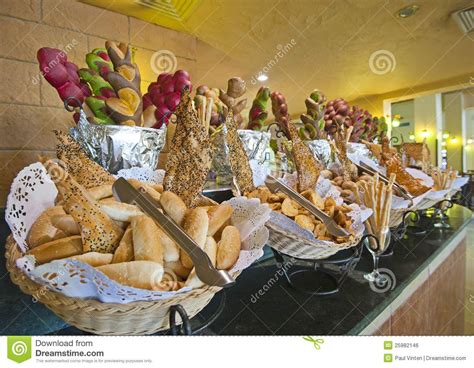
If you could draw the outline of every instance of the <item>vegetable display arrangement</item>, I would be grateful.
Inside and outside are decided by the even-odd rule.
[[[288,112],[288,108],[285,97],[282,93],[278,92],[272,92],[271,94],[272,112],[275,117],[277,123],[280,127],[288,139],[291,140],[290,132],[289,131],[288,126],[290,119]]]
[[[137,65],[133,63],[131,50],[129,44],[107,41],[104,48],[96,48],[86,55],[85,60],[88,67],[79,69],[77,65],[68,61],[66,53],[60,50],[46,47],[38,50],[37,57],[41,73],[45,78],[57,91],[62,101],[67,101],[70,106],[76,108],[82,107],[89,121],[94,124],[110,124],[159,128],[164,124],[168,124],[170,116],[176,109],[181,99],[181,92],[185,86],[191,88],[190,76],[186,71],[178,70],[174,74],[164,73],[159,75],[156,82],[151,83],[146,94],[142,96],[140,89],[141,76]],[[77,123],[78,112],[74,117]]]
[[[324,139],[328,136],[325,130],[325,123],[324,116],[326,97],[320,90],[314,90],[305,101],[305,104],[307,109],[307,113],[300,116],[303,126],[299,130],[299,134],[302,139],[307,140]]]
[[[210,125],[214,127],[220,126],[223,122],[224,108],[224,104],[219,100],[219,96],[220,92],[218,88],[210,88],[206,85],[202,85],[196,88],[196,95],[194,99],[195,104],[197,108],[206,104],[209,99],[211,99],[211,114]]]
[[[264,127],[264,123],[268,116],[267,108],[270,97],[270,88],[263,86],[258,90],[256,97],[253,101],[252,106],[249,112],[249,120],[247,128],[253,130],[260,130]]]
[[[342,98],[338,98],[327,102],[324,113],[325,129],[328,134],[332,135],[336,133],[339,125],[344,124],[349,113],[350,108],[348,103]]]
[[[145,126],[156,128],[160,128],[164,124],[168,125],[170,117],[175,111],[181,99],[183,88],[187,86],[191,92],[192,87],[189,74],[183,70],[177,70],[174,74],[168,73],[161,73],[158,77],[156,82],[151,83],[148,87],[148,92],[143,96],[145,115]]]

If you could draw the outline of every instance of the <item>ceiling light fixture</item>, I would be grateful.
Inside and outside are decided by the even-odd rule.
[[[265,74],[261,74],[259,76],[258,74],[257,80],[259,81],[263,81],[261,82],[268,80],[268,76]]]
[[[397,17],[404,19],[409,17],[413,15],[419,10],[419,6],[414,4],[405,7],[401,9],[397,12]]]

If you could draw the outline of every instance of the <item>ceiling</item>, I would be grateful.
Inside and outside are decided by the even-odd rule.
[[[225,87],[227,78],[239,75],[247,81],[249,96],[253,96],[262,82],[251,83],[253,78],[266,67],[269,79],[264,83],[274,90],[280,90],[287,98],[290,112],[301,112],[304,108],[304,100],[314,88],[322,89],[329,98],[342,97],[349,101],[368,95],[375,95],[450,78],[474,72],[474,33],[464,35],[450,17],[450,13],[474,4],[473,0],[415,0],[420,10],[413,16],[406,19],[396,18],[397,10],[414,2],[398,0],[311,0],[286,1],[280,0],[147,0],[173,7],[174,16],[156,17],[156,10],[137,5],[135,1],[117,0],[113,2],[101,0],[86,0],[85,2],[146,20],[154,19],[154,23],[196,35],[199,40],[197,47],[197,66],[198,82],[214,86]]]

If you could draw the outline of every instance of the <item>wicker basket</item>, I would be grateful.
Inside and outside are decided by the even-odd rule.
[[[32,296],[69,324],[74,326],[81,330],[102,335],[142,335],[151,334],[169,328],[168,312],[171,305],[182,304],[190,319],[204,308],[221,288],[217,287],[204,287],[192,290],[186,293],[178,294],[174,297],[166,300],[147,302],[133,302],[126,304],[105,303],[95,300],[72,298],[56,292],[51,291],[28,278],[15,264],[16,259],[22,256],[19,247],[10,234],[6,243],[6,265],[12,281],[25,293]]]
[[[287,232],[278,227],[274,226],[269,222],[265,225],[269,228],[269,245],[276,250],[282,253],[295,258],[311,260],[325,259],[344,249],[347,249],[356,246],[359,242],[361,238],[355,238],[349,242],[324,246],[320,244],[312,243],[305,239],[303,239],[292,233]]]

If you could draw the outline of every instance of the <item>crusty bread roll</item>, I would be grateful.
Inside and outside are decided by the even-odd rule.
[[[162,232],[151,218],[146,215],[141,215],[139,216],[133,217],[131,222],[133,237],[134,258],[136,261],[145,260],[156,262],[163,265],[163,248],[160,236]]]
[[[209,223],[209,219],[206,210],[202,208],[198,207],[187,211],[183,221],[183,230],[196,242],[199,247],[204,248],[206,241]],[[193,263],[191,259],[185,251],[181,249],[180,252],[180,258],[182,263],[184,267],[189,268],[193,268]]]
[[[166,191],[161,194],[161,198],[160,203],[167,215],[169,215],[173,220],[175,222],[179,225],[181,225],[184,217],[186,213],[187,208],[185,204],[181,199],[181,198],[172,192]]]
[[[219,205],[210,207],[208,211],[209,223],[208,235],[213,236],[224,226],[231,217],[233,212],[233,208],[228,204],[221,204]]]
[[[113,194],[112,189],[112,185],[110,184],[105,184],[97,186],[90,188],[86,189],[92,197],[93,199],[97,200],[97,201],[108,197],[112,197]]]
[[[117,249],[115,251],[113,258],[112,263],[116,263],[127,262],[132,261],[134,256],[133,249],[133,241],[132,228],[130,224],[129,227],[126,229]]]
[[[140,260],[129,262],[115,263],[97,267],[98,269],[111,279],[121,284],[134,287],[150,290],[155,290],[159,289],[163,274],[163,268],[161,264],[156,262]]]
[[[155,184],[151,185],[153,188],[154,189],[158,192],[161,193],[163,193],[164,189],[164,188],[162,184]]]
[[[217,260],[216,265],[218,269],[230,269],[236,262],[239,256],[241,244],[240,234],[237,228],[233,226],[226,226],[222,232],[221,239],[217,246]]]
[[[209,257],[213,266],[216,267],[217,251],[217,244],[213,237],[207,236],[206,242],[204,246],[204,250]],[[187,287],[196,288],[202,287],[205,284],[197,277],[195,268],[193,268],[188,277],[184,285]]]
[[[27,254],[35,256],[36,264],[41,264],[49,262],[53,260],[58,259],[75,256],[81,254],[83,250],[83,246],[81,236],[77,235],[52,241],[47,243],[42,244],[28,251]]]
[[[165,262],[164,267],[165,271],[174,273],[177,276],[182,279],[186,279],[189,276],[191,269],[185,268],[182,264],[180,260],[173,262]]]
[[[98,201],[103,211],[112,219],[118,221],[126,222],[130,222],[133,216],[137,216],[143,214],[141,210],[136,206],[131,204],[119,202],[112,198],[109,198]]]
[[[58,239],[63,238],[67,236],[64,232],[59,229],[52,224],[51,219],[52,216],[61,215],[65,215],[65,212],[62,206],[55,206],[45,210],[36,220],[33,224],[30,229],[26,240],[30,250],[31,249],[45,243]]]
[[[163,256],[164,262],[171,262],[178,261],[180,257],[180,251],[178,245],[161,229],[158,225],[158,235],[160,239],[163,250]]]
[[[196,273],[195,268],[193,268],[191,272],[184,285],[185,287],[189,287],[193,289],[202,287],[204,284],[198,277]]]
[[[80,235],[80,228],[79,224],[75,221],[73,217],[70,215],[62,214],[64,215],[57,215],[51,216],[51,221],[52,225],[62,231],[68,236],[76,235]]]
[[[93,252],[89,252],[83,254],[71,257],[69,258],[76,260],[81,261],[90,265],[93,267],[96,267],[104,265],[109,264],[112,262],[113,256],[112,254],[104,253]]]
[[[141,192],[143,192],[147,194],[153,199],[158,202],[160,201],[161,194],[151,185],[146,183],[141,182],[138,180],[131,178],[132,179],[128,179],[128,182],[136,189]]]

